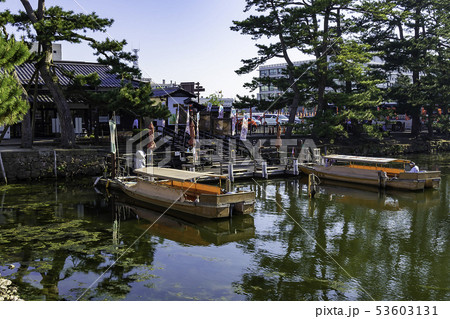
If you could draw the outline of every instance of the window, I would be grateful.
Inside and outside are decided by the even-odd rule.
[[[270,69],[270,75],[277,75],[277,69]]]
[[[264,92],[269,91],[269,87],[265,85],[263,86],[261,86],[260,89],[263,93]]]
[[[261,70],[260,73],[260,77],[264,77],[267,76],[267,70]]]

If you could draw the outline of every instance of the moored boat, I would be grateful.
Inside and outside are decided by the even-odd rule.
[[[404,166],[410,164],[409,160],[402,159],[367,157],[343,155],[329,155],[323,157],[323,163],[311,163],[298,165],[300,169],[303,173],[310,174],[314,174],[320,178],[368,185],[372,185],[384,188],[393,188],[407,190],[421,190],[429,187],[437,188],[440,183],[440,171],[421,171],[417,173],[411,173],[405,170]]]
[[[251,191],[240,191],[230,192],[224,191],[221,187],[197,182],[199,179],[210,177],[223,177],[207,173],[186,171],[168,168],[150,167],[145,167],[133,171],[139,176],[131,177],[118,177],[109,181],[108,185],[119,189],[129,196],[142,203],[149,205],[155,209],[177,211],[202,217],[209,218],[220,218],[229,217],[235,213],[248,214],[253,211],[255,198],[255,193]]]

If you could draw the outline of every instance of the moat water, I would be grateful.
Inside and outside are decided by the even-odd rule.
[[[333,183],[322,183],[314,200],[308,198],[306,179],[295,178],[241,182],[234,184],[242,189],[255,190],[257,198],[254,214],[247,216],[235,216],[230,219],[215,221],[179,218],[166,214],[155,223],[161,213],[130,204],[125,197],[93,188],[91,178],[72,181],[50,181],[0,186],[0,274],[18,286],[21,297],[26,300],[342,300],[450,300],[448,268],[450,264],[450,221],[449,216],[450,154],[412,157],[422,169],[439,169],[443,172],[440,189],[415,192],[388,191]]]

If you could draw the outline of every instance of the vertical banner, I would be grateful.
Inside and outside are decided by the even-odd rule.
[[[196,119],[197,124],[196,131],[197,131],[196,134],[196,141],[198,145],[199,143],[199,132],[200,116],[200,112],[197,112]]]
[[[234,136],[235,134],[237,118],[236,109],[232,108],[231,110],[232,126],[231,131],[231,135]]]
[[[211,112],[212,107],[212,103],[210,102],[208,102],[207,107],[207,112]]]
[[[175,122],[175,134],[178,134],[178,130],[179,114],[180,107],[181,106],[177,105],[176,113]]]
[[[248,126],[248,122],[247,115],[244,115],[243,119],[242,120],[242,126],[240,138],[243,141],[245,141],[247,136]]]
[[[117,149],[116,146],[116,124],[114,120],[109,120],[110,133],[111,147],[111,153],[116,154]]]
[[[218,118],[221,119],[223,118],[224,113],[224,109],[223,105],[220,105],[219,107],[219,111]]]
[[[186,118],[186,127],[185,132],[190,135],[191,135],[190,132],[190,117],[189,106],[187,107]]]

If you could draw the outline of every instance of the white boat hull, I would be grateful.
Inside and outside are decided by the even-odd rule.
[[[355,168],[344,166],[330,166],[326,167],[321,165],[315,165],[309,166],[303,165],[299,165],[300,170],[304,173],[309,174],[314,174],[320,178],[369,185],[385,188],[391,188],[407,190],[422,190],[427,185],[436,187],[439,183],[440,178],[435,177],[434,180],[428,180],[426,173],[401,173],[394,177],[385,176],[381,170],[371,170]]]

